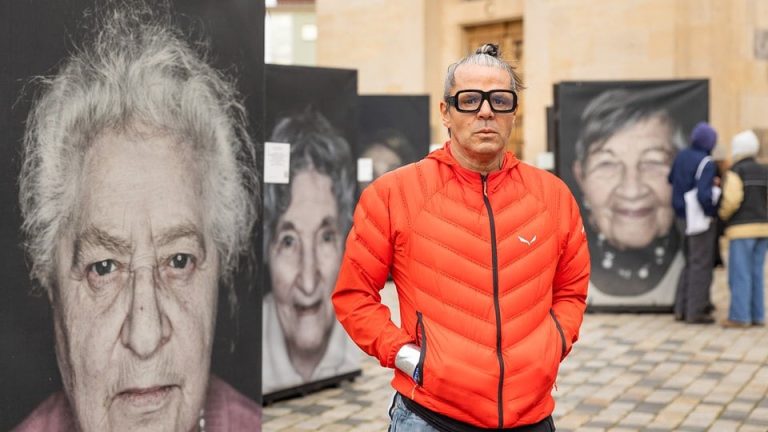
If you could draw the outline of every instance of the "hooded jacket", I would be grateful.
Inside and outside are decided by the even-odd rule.
[[[552,414],[554,403],[551,393],[560,363],[577,339],[584,312],[590,268],[586,238],[577,204],[564,182],[551,174],[518,161],[512,153],[506,152],[502,168],[485,176],[458,165],[448,143],[423,160],[383,175],[364,190],[357,207],[333,297],[338,319],[359,346],[386,366],[393,369],[397,352],[406,342],[420,345],[419,375],[415,379],[397,369],[391,385],[407,398],[432,411],[480,428],[506,428],[535,423]],[[400,307],[400,328],[391,321],[389,308],[381,304],[380,292],[390,272],[396,285]]]
[[[695,187],[698,188],[697,198],[705,214],[709,216],[715,216],[717,212],[717,206],[712,201],[712,188],[717,169],[714,162],[710,161],[706,164],[698,181],[694,181],[698,166],[702,159],[711,154],[717,140],[717,132],[705,122],[701,122],[696,125],[691,134],[691,143],[689,147],[679,152],[674,161],[667,180],[672,186],[672,206],[678,218],[685,218],[685,207],[684,194]]]

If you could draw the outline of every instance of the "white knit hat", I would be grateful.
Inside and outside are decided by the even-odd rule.
[[[731,147],[732,156],[735,158],[739,157],[752,156],[757,155],[759,148],[759,140],[755,133],[751,130],[746,130],[735,135],[732,140]]]

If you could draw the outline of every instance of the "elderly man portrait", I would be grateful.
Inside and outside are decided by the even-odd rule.
[[[250,234],[256,218],[257,180],[254,165],[254,146],[246,130],[245,113],[232,82],[208,64],[200,42],[193,48],[170,23],[166,10],[133,1],[95,9],[93,35],[59,64],[53,76],[35,81],[39,90],[26,124],[19,196],[31,276],[49,299],[53,316],[56,356],[64,388],[41,403],[16,430],[23,431],[156,431],[235,431],[260,429],[260,406],[209,372],[220,289],[233,290],[233,275],[241,256],[250,248]]]
[[[263,306],[264,340],[262,371],[263,390],[265,394],[353,371],[359,368],[359,349],[354,345],[336,320],[330,297],[337,276],[343,250],[343,242],[350,225],[355,196],[355,188],[349,144],[319,112],[309,109],[300,114],[280,119],[273,130],[270,141],[290,143],[290,184],[266,184],[264,194],[265,244],[264,257],[269,276],[269,293],[265,296]]]

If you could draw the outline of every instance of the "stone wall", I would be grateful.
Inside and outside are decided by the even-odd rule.
[[[552,104],[552,84],[567,80],[610,80],[708,78],[710,82],[711,121],[720,133],[721,154],[727,155],[731,136],[744,128],[768,129],[768,59],[757,57],[756,42],[768,28],[768,0],[641,0],[625,1],[579,0],[317,0],[318,46],[318,65],[359,69],[359,92],[365,94],[429,93],[432,102],[431,124],[432,142],[441,142],[448,138],[440,123],[438,102],[442,95],[442,82],[447,65],[466,54],[463,27],[523,18],[525,40],[526,114],[524,127],[525,159],[532,162],[546,147],[545,108]],[[762,48],[768,51],[768,35]]]

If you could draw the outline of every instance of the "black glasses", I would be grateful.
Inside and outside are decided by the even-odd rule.
[[[487,100],[492,111],[498,113],[505,113],[514,112],[518,106],[517,94],[511,90],[496,90],[486,91],[472,89],[459,91],[453,96],[445,96],[445,102],[455,107],[457,111],[465,113],[478,112],[481,108],[483,101]]]

